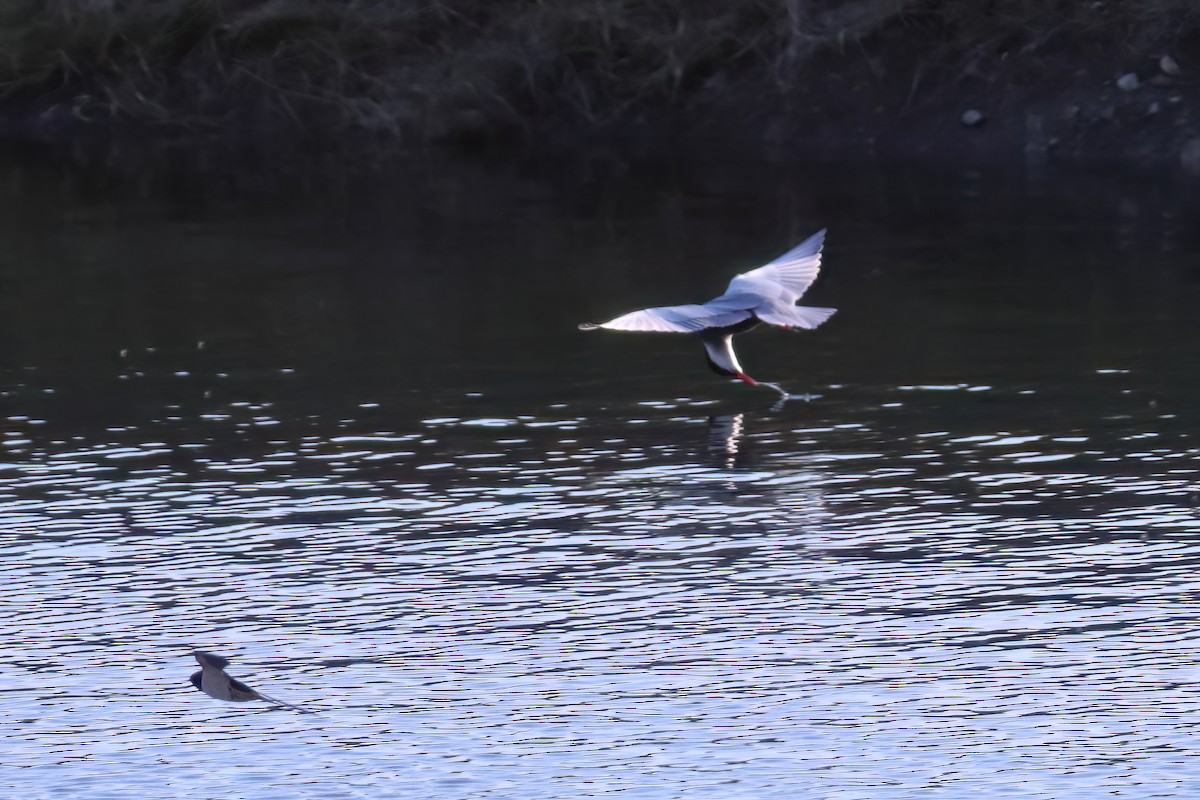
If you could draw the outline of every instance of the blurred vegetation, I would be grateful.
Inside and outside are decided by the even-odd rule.
[[[54,105],[85,121],[126,120],[187,129],[339,131],[362,130],[420,138],[533,131],[546,124],[603,126],[715,104],[762,108],[824,78],[822,58],[860,58],[877,76],[893,69],[904,80],[961,80],[1012,54],[1031,53],[1082,42],[1131,59],[1194,45],[1200,30],[1200,3],[1195,0],[601,0],[7,0],[0,8],[0,87],[9,105]]]

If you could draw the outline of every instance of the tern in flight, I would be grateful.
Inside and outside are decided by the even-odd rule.
[[[765,265],[734,277],[723,295],[701,305],[683,305],[651,308],[628,313],[602,324],[585,323],[578,326],[582,330],[605,329],[609,330],[698,334],[706,350],[708,364],[718,374],[733,377],[750,385],[758,385],[742,368],[733,349],[733,335],[750,330],[761,322],[786,329],[815,329],[835,313],[836,309],[795,305],[816,278],[820,270],[822,249],[826,231],[822,229],[797,246]]]
[[[193,655],[202,669],[191,675],[190,680],[194,686],[210,696],[220,700],[235,702],[246,702],[260,700],[272,703],[305,713],[309,713],[307,709],[273,698],[255,690],[238,680],[230,676],[224,671],[230,662],[226,658],[197,650]]]

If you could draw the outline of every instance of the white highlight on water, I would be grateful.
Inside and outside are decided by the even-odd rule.
[[[808,402],[819,398],[821,395],[811,394],[791,394],[777,384],[769,382],[759,381],[757,385],[771,388],[780,394],[780,398],[772,405],[771,411],[779,411],[788,400],[801,400]]]

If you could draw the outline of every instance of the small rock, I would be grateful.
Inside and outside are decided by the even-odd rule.
[[[1045,121],[1042,115],[1028,112],[1025,117],[1025,132],[1024,151],[1028,163],[1033,164],[1044,162],[1046,153],[1049,148],[1045,128]]]
[[[1180,163],[1184,170],[1193,175],[1200,175],[1200,138],[1193,138],[1184,144],[1180,156]]]
[[[1159,68],[1163,74],[1174,77],[1179,75],[1183,72],[1177,62],[1168,54],[1161,56],[1159,63]]]
[[[1158,101],[1154,101],[1149,104],[1146,112],[1147,116],[1152,116],[1158,114],[1161,110],[1161,105]]]
[[[977,127],[983,124],[986,118],[982,112],[976,109],[968,109],[962,114],[961,119],[962,124],[968,127]]]
[[[1123,91],[1133,91],[1139,88],[1140,82],[1136,73],[1131,72],[1123,75],[1118,78],[1116,82],[1116,86]]]
[[[728,74],[724,71],[720,71],[706,78],[703,84],[703,90],[707,93],[715,95],[725,91],[729,83],[729,79]]]

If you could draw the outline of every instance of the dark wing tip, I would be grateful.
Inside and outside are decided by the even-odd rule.
[[[193,654],[196,661],[202,666],[208,666],[220,669],[224,669],[229,665],[230,661],[223,657],[202,651],[195,651]]]

